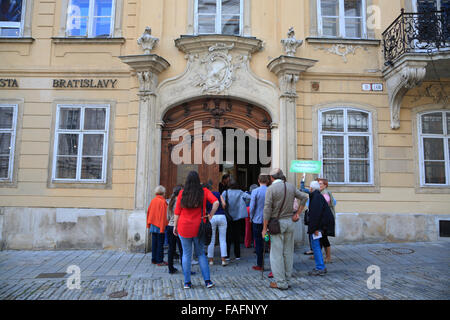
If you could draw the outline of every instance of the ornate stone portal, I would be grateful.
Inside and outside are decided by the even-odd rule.
[[[119,57],[122,61],[130,66],[139,80],[139,118],[135,202],[135,210],[140,214],[136,221],[145,216],[145,209],[150,200],[153,189],[158,185],[160,180],[161,144],[161,132],[165,125],[163,120],[166,113],[171,107],[182,105],[186,102],[203,98],[218,98],[239,100],[261,108],[267,112],[271,120],[271,164],[284,170],[291,181],[295,182],[295,175],[289,173],[289,163],[296,158],[296,85],[302,72],[313,65],[317,61],[283,55],[273,60],[267,67],[278,76],[280,87],[255,75],[250,68],[250,57],[262,49],[262,41],[253,37],[243,37],[220,35],[205,35],[203,36],[182,36],[174,41],[177,48],[185,54],[187,64],[183,73],[175,77],[167,79],[158,84],[158,74],[170,66],[164,58],[150,53]],[[247,115],[251,116],[252,110],[247,108]]]

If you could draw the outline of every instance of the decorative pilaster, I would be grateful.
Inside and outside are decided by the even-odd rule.
[[[280,120],[278,128],[279,137],[280,145],[280,168],[285,172],[286,176],[290,182],[296,183],[296,174],[289,172],[290,162],[296,159],[297,152],[296,103],[297,97],[296,86],[300,78],[301,73],[314,65],[318,61],[316,60],[283,55],[272,60],[266,67],[278,77],[280,92]]]
[[[408,90],[420,85],[426,74],[427,61],[416,61],[405,59],[394,65],[387,68],[383,73],[386,80],[386,86],[388,93],[389,102],[391,117],[391,128],[395,130],[400,128],[400,109],[403,98]]]
[[[152,193],[150,189],[155,188],[159,180],[158,173],[149,174],[148,170],[152,169],[151,162],[158,161],[156,153],[151,151],[153,146],[159,144],[160,134],[160,130],[155,126],[156,120],[155,116],[156,102],[156,96],[155,92],[158,84],[158,75],[171,65],[163,58],[157,55],[149,53],[150,51],[157,42],[154,37],[144,37],[145,33],[139,41],[146,53],[142,55],[132,55],[118,57],[125,63],[129,65],[136,74],[139,82],[139,90],[137,95],[139,96],[139,117],[138,140],[136,177],[135,200],[135,208],[139,210],[145,209],[148,205]],[[150,175],[151,181],[147,180]]]

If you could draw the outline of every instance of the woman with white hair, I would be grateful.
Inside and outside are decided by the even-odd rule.
[[[152,263],[161,266],[166,266],[168,263],[163,261],[164,253],[164,248],[163,248],[165,237],[165,229],[168,224],[167,215],[167,209],[168,205],[164,197],[166,190],[164,186],[159,185],[155,189],[155,197],[151,202],[148,208],[147,215],[147,227],[151,230],[149,230],[152,235]]]
[[[314,259],[316,264],[316,268],[307,274],[316,276],[323,275],[328,271],[325,267],[322,253],[320,245],[320,239],[323,235],[327,235],[327,230],[334,230],[334,217],[325,199],[320,192],[320,184],[316,181],[312,181],[310,185],[309,204],[309,213],[308,234],[309,234],[314,255]]]

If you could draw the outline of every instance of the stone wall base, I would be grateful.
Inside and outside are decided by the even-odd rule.
[[[55,208],[38,208],[4,207],[0,209],[0,245],[5,249],[30,250],[99,249],[120,249],[135,252],[144,252],[146,236],[146,211],[140,211],[99,209]]]
[[[148,241],[147,248],[151,248],[150,241],[146,235],[146,211],[95,209],[2,207],[0,211],[0,250],[57,250],[80,249],[105,249],[126,250],[132,252],[145,252],[145,242]],[[429,241],[448,239],[439,237],[439,220],[450,220],[450,215],[412,214],[381,214],[359,213],[337,213],[336,230],[336,237],[330,239],[334,244]],[[302,219],[297,224],[295,235],[295,246],[308,246],[308,239]]]
[[[337,213],[336,220],[336,237],[329,237],[330,241],[335,244],[370,243],[397,242],[434,241],[448,239],[439,237],[439,220],[450,220],[450,215],[446,214],[441,215],[425,214],[365,213]],[[302,223],[297,227],[295,240],[297,246],[308,245],[307,231],[307,227]]]

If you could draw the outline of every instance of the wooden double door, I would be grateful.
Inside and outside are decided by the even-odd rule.
[[[235,100],[214,98],[208,98],[188,102],[170,109],[163,118],[164,125],[162,130],[160,180],[160,184],[167,188],[166,198],[171,196],[173,188],[177,185],[184,185],[188,173],[192,170],[198,171],[202,183],[212,182],[214,191],[218,191],[218,185],[223,174],[229,172],[237,179],[238,170],[242,171],[246,164],[238,164],[234,161],[225,163],[216,161],[218,159],[205,158],[204,154],[215,156],[217,151],[222,153],[222,159],[226,160],[224,144],[226,129],[241,129],[246,132],[256,132],[259,136],[253,138],[261,138],[260,132],[268,133],[264,138],[270,143],[271,136],[270,131],[271,119],[269,114],[261,108],[245,102]],[[216,129],[223,134],[222,141],[217,141],[217,145],[221,145],[221,150],[212,148],[212,144],[217,138],[208,138],[206,142],[204,135],[207,130],[212,128]],[[237,145],[237,149],[245,148],[245,146]]]

